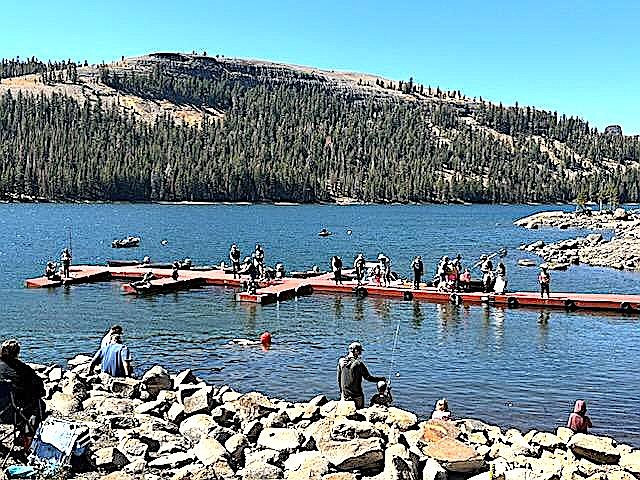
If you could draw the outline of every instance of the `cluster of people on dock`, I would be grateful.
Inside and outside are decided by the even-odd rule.
[[[52,261],[48,261],[45,267],[45,276],[48,280],[55,281],[59,281],[65,278],[70,278],[70,267],[72,259],[71,249],[66,248],[61,252],[60,259],[60,265],[56,262]]]

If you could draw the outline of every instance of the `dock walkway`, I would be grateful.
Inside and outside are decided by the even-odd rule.
[[[238,301],[265,304],[276,302],[314,293],[334,294],[338,293],[363,296],[374,296],[441,303],[470,304],[487,304],[515,308],[519,307],[536,308],[560,308],[570,310],[599,310],[618,311],[626,313],[640,313],[640,295],[555,292],[547,299],[541,299],[538,292],[512,292],[501,294],[474,292],[453,293],[440,291],[432,287],[423,287],[417,291],[407,284],[398,284],[388,287],[383,287],[368,283],[358,287],[354,281],[345,281],[343,285],[335,285],[332,272],[318,276],[309,278],[285,278],[260,284],[255,293],[239,292],[235,295]],[[227,286],[237,288],[249,277],[236,278],[222,270],[180,270],[178,280],[171,279],[169,270],[152,269],[144,265],[122,266],[117,267],[86,265],[74,265],[70,270],[70,277],[55,281],[42,277],[25,280],[26,288],[55,288],[61,286],[112,280],[134,281],[139,279],[148,271],[153,270],[155,278],[151,283],[152,288],[140,292],[126,283],[122,288],[124,294],[160,293],[205,285]]]

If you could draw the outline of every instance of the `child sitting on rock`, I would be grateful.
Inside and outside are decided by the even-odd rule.
[[[451,412],[449,411],[447,399],[443,398],[444,399],[439,399],[436,403],[435,408],[432,414],[431,419],[436,420],[451,420]]]
[[[379,381],[377,384],[378,393],[373,395],[370,401],[370,406],[378,405],[388,407],[392,402],[391,388],[387,388],[387,383],[384,381]]]

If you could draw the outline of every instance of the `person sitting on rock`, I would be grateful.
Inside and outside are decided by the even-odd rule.
[[[370,402],[370,406],[378,405],[387,407],[390,406],[393,400],[390,388],[385,381],[378,381],[377,386],[378,392],[372,396]]]
[[[105,347],[101,347],[94,356],[89,366],[89,375],[92,375],[95,367],[99,362],[101,365],[101,371],[115,377],[132,377],[131,355],[127,346],[122,343],[122,336],[115,333],[112,337],[112,342]]]
[[[586,415],[587,408],[585,400],[576,400],[573,411],[570,415],[566,427],[577,433],[588,433],[588,429],[592,427],[592,423],[589,416]]]
[[[122,335],[123,331],[122,326],[116,324],[116,325],[111,326],[108,332],[106,333],[101,342],[101,348],[105,348],[106,347],[113,342],[113,336],[116,335]]]
[[[443,398],[437,401],[433,412],[431,418],[433,420],[451,420],[451,413],[449,410],[447,399]]]
[[[45,405],[42,399],[45,395],[44,382],[31,367],[18,359],[21,347],[19,342],[13,338],[4,342],[0,349],[0,381],[9,382],[12,386],[14,401],[21,413],[18,418],[24,417],[27,421],[23,424],[19,423],[22,446],[28,448],[39,424],[44,417]],[[5,410],[6,405],[0,405],[0,409],[4,412],[1,419],[1,423],[12,423],[13,419],[4,416],[8,415],[12,417],[10,409]]]

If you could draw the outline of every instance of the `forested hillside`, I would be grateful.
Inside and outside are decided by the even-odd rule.
[[[638,181],[640,146],[638,137],[599,133],[582,120],[528,107],[506,107],[406,81],[395,82],[367,75],[345,74],[262,62],[177,54],[155,54],[97,67],[80,66],[73,62],[45,63],[35,59],[3,61],[0,66],[0,118],[0,197],[69,200],[267,201],[330,202],[347,198],[370,202],[530,202],[573,201],[576,197],[614,202],[640,200]],[[202,115],[187,122],[179,113],[186,107]],[[144,114],[160,104],[164,110],[154,116]]]

